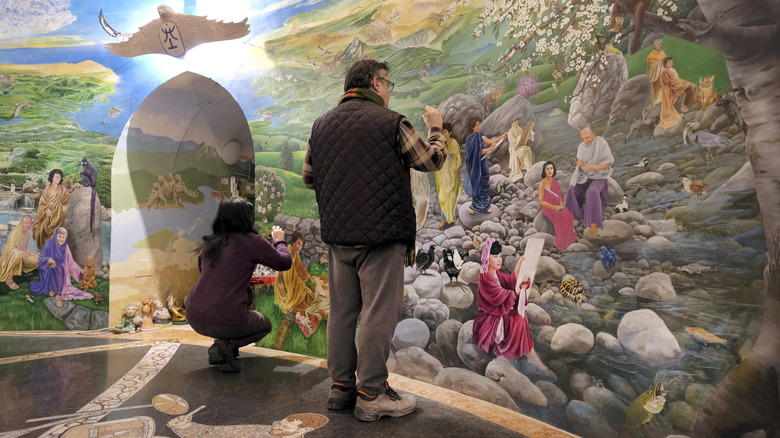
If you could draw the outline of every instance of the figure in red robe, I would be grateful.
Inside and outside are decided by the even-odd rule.
[[[502,264],[501,245],[492,238],[487,238],[482,251],[482,266],[480,270],[478,299],[479,311],[473,326],[474,343],[480,346],[488,353],[492,352],[495,356],[502,356],[508,359],[517,358],[532,352],[534,344],[530,334],[528,319],[524,316],[530,282],[527,278],[517,286],[517,276],[525,257],[521,257],[514,271],[510,276],[499,271]]]

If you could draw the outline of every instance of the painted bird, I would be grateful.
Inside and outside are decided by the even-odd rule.
[[[421,250],[423,249],[418,250],[416,257],[416,268],[424,275],[426,270],[431,266],[434,261],[435,257],[434,250],[435,244],[431,244],[427,253]]]
[[[649,165],[649,160],[647,157],[643,157],[639,162],[633,165],[633,167],[640,168],[647,170],[647,168]]]
[[[604,246],[600,246],[600,259],[604,267],[608,269],[612,267],[615,263],[617,259],[616,253],[614,249],[609,249]]]
[[[99,22],[104,30],[112,37],[116,38],[120,41],[125,41],[129,38],[131,34],[119,32],[115,30],[109,25],[104,16],[102,12],[102,7],[99,13]]]
[[[133,57],[146,54],[159,53],[181,58],[189,50],[200,44],[217,41],[229,40],[244,37],[249,33],[249,26],[246,18],[240,22],[225,22],[207,19],[203,16],[198,16],[174,12],[172,8],[166,5],[159,5],[157,10],[160,17],[140,27],[138,31],[132,34],[124,41],[106,44],[106,48],[113,54],[126,57]]]
[[[30,107],[34,107],[33,106],[30,102],[22,102],[17,104],[15,108],[13,113],[10,118],[11,119],[18,118],[21,113],[22,109]]]
[[[747,100],[747,96],[743,87],[737,87],[724,94],[720,97],[716,103],[716,106],[724,108],[724,110],[728,118],[733,122],[747,135],[747,126],[741,114],[741,108],[738,99],[741,98]]]
[[[697,202],[700,195],[706,195],[708,188],[707,184],[702,181],[692,181],[684,174],[679,176],[678,181],[682,183],[685,191],[692,194]]]
[[[623,199],[622,202],[615,207],[615,213],[620,213],[627,212],[629,209],[627,199],[628,199],[627,195],[623,195]]]
[[[692,121],[686,124],[683,130],[683,140],[685,145],[688,146],[688,140],[697,145],[705,150],[705,161],[708,165],[708,157],[713,161],[715,160],[711,150],[723,146],[733,146],[734,144],[732,140],[704,131],[698,130],[700,126],[698,122]]]
[[[642,118],[634,121],[631,126],[629,132],[626,136],[624,141],[627,141],[631,134],[635,131],[638,133],[638,137],[643,141],[642,130],[645,128],[649,127],[651,131],[651,138],[653,138],[652,130],[659,123],[660,119],[660,113],[647,117],[653,105],[651,105],[642,111]]]
[[[462,268],[464,263],[462,257],[458,251],[453,252],[452,250],[448,249],[444,249],[443,253],[444,261],[444,267],[445,271],[450,278],[450,284],[457,282],[459,274]]]

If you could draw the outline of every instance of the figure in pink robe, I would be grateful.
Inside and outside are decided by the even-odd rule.
[[[473,334],[474,344],[481,346],[486,352],[495,354],[509,359],[518,358],[532,352],[534,343],[531,337],[528,320],[524,315],[527,302],[527,292],[530,287],[530,281],[526,281],[517,291],[517,275],[524,258],[522,256],[511,276],[498,271],[502,264],[501,245],[489,237],[484,244],[482,255],[483,266],[480,270],[478,299],[479,311],[473,326]]]
[[[574,232],[573,223],[574,219],[572,213],[565,206],[564,199],[562,195],[558,181],[554,177],[557,171],[553,162],[549,161],[543,165],[543,178],[539,185],[539,202],[542,207],[542,212],[553,223],[555,238],[554,245],[561,250],[565,250],[578,239]]]

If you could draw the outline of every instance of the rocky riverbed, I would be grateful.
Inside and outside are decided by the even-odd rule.
[[[543,161],[553,159],[558,166],[557,178],[565,194],[574,164],[579,133],[565,126],[567,115],[555,109],[536,116],[545,141],[536,151],[536,165],[522,180],[512,184],[499,164],[491,166],[492,214],[467,214],[469,200],[463,193],[459,199],[460,220],[454,225],[438,231],[438,204],[433,198],[425,226],[418,233],[418,246],[425,250],[435,243],[436,262],[424,275],[413,268],[406,268],[404,314],[396,329],[390,366],[394,372],[446,387],[522,412],[583,436],[663,436],[689,433],[697,411],[711,391],[750,348],[760,326],[763,283],[761,271],[766,260],[763,234],[750,173],[745,171],[744,135],[722,120],[722,110],[712,105],[708,111],[691,111],[685,118],[701,120],[704,127],[732,140],[734,145],[714,151],[714,162],[705,163],[703,149],[682,143],[682,133],[660,132],[652,139],[625,139],[630,122],[608,127],[605,135],[616,159],[603,231],[580,239],[563,252],[553,246],[554,228],[541,213],[536,194]],[[546,240],[527,310],[535,348],[545,366],[539,367],[524,359],[509,360],[491,355],[472,344],[472,323],[478,311],[476,300],[480,247],[488,236],[503,244],[504,270],[513,270],[530,236]],[[470,253],[457,283],[443,273],[442,249],[460,249]],[[658,415],[649,414],[637,398],[660,381],[665,388],[665,405]],[[589,299],[578,307],[558,291],[562,281],[573,276],[584,286]],[[683,173],[710,186],[709,194],[696,200],[676,181]],[[613,269],[605,269],[597,255],[601,245],[615,250],[619,260]],[[626,194],[629,207],[626,213],[613,213],[614,207]],[[583,236],[583,224],[575,222],[577,236]],[[645,157],[649,164],[643,168],[633,166]]]

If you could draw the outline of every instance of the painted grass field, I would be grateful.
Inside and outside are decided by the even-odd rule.
[[[312,334],[309,338],[306,338],[301,330],[295,322],[291,321],[283,350],[325,359],[327,355],[327,321],[322,321],[319,326]],[[266,348],[274,348],[274,343],[282,321],[285,317],[281,310],[274,303],[273,287],[269,286],[265,286],[260,288],[256,289],[255,298],[255,302],[256,310],[267,316],[272,321],[272,329],[271,333],[258,343],[258,346]]]
[[[54,317],[43,302],[46,297],[41,295],[33,296],[30,290],[30,281],[39,280],[38,272],[34,271],[14,278],[20,289],[11,292],[4,283],[0,284],[0,331],[52,330],[59,331],[68,330],[63,322]],[[101,310],[108,311],[109,293],[109,283],[101,278],[96,278],[98,285],[97,289],[106,297],[104,303],[96,306],[92,300],[72,300],[73,304],[85,307],[91,310]],[[24,296],[29,294],[33,300],[31,304]]]

